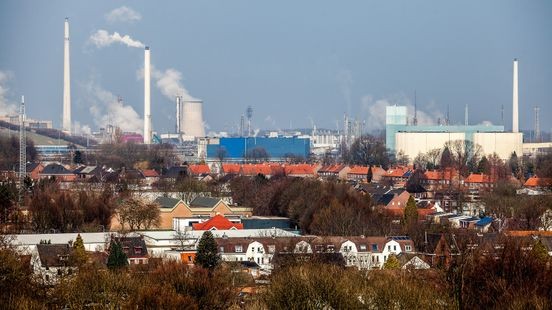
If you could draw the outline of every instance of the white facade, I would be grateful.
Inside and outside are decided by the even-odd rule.
[[[518,156],[522,156],[523,152],[523,133],[495,132],[480,132],[473,134],[473,141],[476,145],[480,145],[484,154],[489,155],[495,153],[503,160],[508,160],[513,152],[515,151]]]
[[[405,156],[406,155],[412,162],[416,157],[420,153],[424,154],[433,149],[442,149],[447,142],[451,142],[457,140],[465,140],[465,134],[461,132],[397,132],[395,136],[395,145],[396,153],[402,152]]]

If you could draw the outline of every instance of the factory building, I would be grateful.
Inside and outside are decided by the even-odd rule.
[[[449,125],[447,120],[443,125],[426,125],[408,124],[407,106],[386,106],[386,146],[393,153],[406,155],[412,162],[416,156],[434,149],[443,149],[446,143],[458,140],[469,141],[481,147],[482,154],[489,155],[495,153],[503,160],[508,160],[513,152],[519,155],[523,154],[523,135],[518,128],[518,69],[518,61],[514,59],[513,76],[513,101],[512,132],[505,132],[504,126],[490,125],[467,125],[467,112],[465,125]]]
[[[200,139],[198,147],[199,158],[205,158],[209,161],[219,161],[222,153],[224,161],[243,161],[248,158],[253,158],[263,152],[260,150],[265,150],[269,161],[281,161],[291,156],[307,159],[310,153],[310,138],[288,137],[230,137],[228,138],[210,138]]]

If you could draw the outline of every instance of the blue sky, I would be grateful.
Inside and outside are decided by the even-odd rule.
[[[541,129],[550,130],[552,124],[552,1],[540,1],[231,1],[215,1],[1,1],[0,7],[0,107],[13,105],[22,93],[26,96],[29,117],[53,120],[56,125],[60,124],[62,109],[63,20],[70,17],[73,120],[94,130],[108,120],[130,128],[139,126],[143,111],[143,82],[138,76],[143,64],[143,50],[116,43],[99,48],[88,40],[98,30],[121,33],[152,47],[152,63],[161,78],[172,72],[181,74],[180,84],[194,97],[204,100],[204,119],[211,130],[235,131],[241,115],[250,104],[254,109],[253,122],[255,127],[267,128],[310,127],[312,121],[319,127],[335,128],[345,113],[365,122],[370,130],[382,126],[384,105],[392,103],[412,105],[414,89],[423,122],[435,122],[450,107],[451,123],[463,122],[464,104],[470,105],[470,123],[490,122],[501,125],[501,106],[504,105],[506,129],[511,127],[512,58],[520,58],[520,128],[533,129],[533,106],[540,105]],[[153,128],[160,132],[173,131],[175,121],[173,100],[154,84],[152,88]],[[135,12],[134,18],[109,19],[106,15],[123,5]],[[123,97],[123,106],[116,107],[112,101],[117,94]]]

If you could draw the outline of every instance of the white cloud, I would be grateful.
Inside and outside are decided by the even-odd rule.
[[[126,6],[122,6],[111,11],[105,15],[106,20],[110,23],[123,22],[128,22],[130,23],[138,21],[142,18],[141,14],[131,8]]]
[[[368,95],[361,98],[361,106],[362,114],[366,116],[366,129],[371,130],[384,129],[385,125],[385,120],[386,106],[396,105],[407,106],[408,119],[409,123],[412,122],[414,115],[414,106],[410,100],[410,99],[403,95],[398,95],[387,98],[383,98],[375,100],[372,96]],[[431,102],[422,109],[418,103],[417,114],[418,125],[426,125],[437,124],[438,119],[444,120],[444,116],[437,108],[434,102]]]
[[[8,81],[12,78],[11,72],[5,71],[0,71],[0,116],[9,115],[13,115],[17,113],[17,105],[9,101],[6,97],[8,93],[9,89],[6,85]]]
[[[89,37],[88,42],[94,45],[98,48],[106,47],[115,43],[120,43],[125,45],[129,47],[139,48],[143,48],[146,46],[142,42],[133,39],[128,35],[121,36],[117,31],[112,34],[105,30],[99,30],[94,33]]]
[[[119,126],[123,132],[141,132],[143,127],[143,121],[131,105],[126,105],[121,101],[112,93],[104,89],[92,80],[83,86],[88,95],[87,98],[90,102],[90,106],[89,110],[97,126],[105,128],[108,125]]]

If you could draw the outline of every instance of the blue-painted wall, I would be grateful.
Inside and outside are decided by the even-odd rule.
[[[276,138],[256,137],[236,137],[232,138],[219,138],[219,144],[209,144],[207,147],[207,157],[209,160],[213,160],[217,159],[217,154],[219,149],[223,149],[226,151],[225,160],[243,160],[247,152],[254,148],[264,148],[268,153],[270,157],[270,160],[280,160],[284,158],[289,154],[305,158],[309,157],[310,151],[310,139],[298,138],[286,138],[280,137]]]

